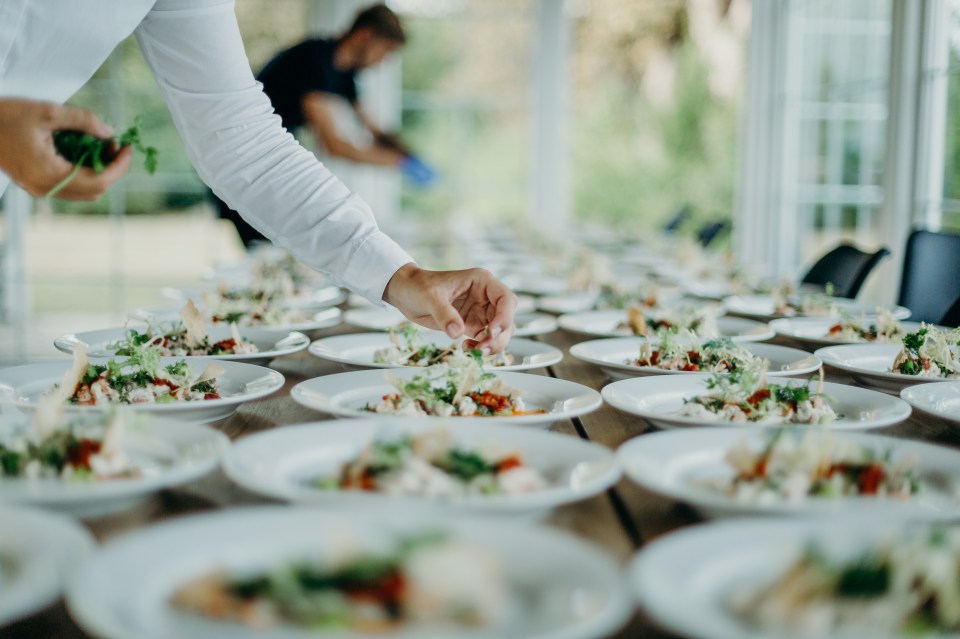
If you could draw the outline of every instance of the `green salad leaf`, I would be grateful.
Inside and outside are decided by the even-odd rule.
[[[82,167],[91,168],[99,175],[113,161],[122,148],[129,146],[144,156],[144,168],[151,175],[155,173],[158,165],[158,153],[156,148],[143,145],[140,130],[142,120],[138,117],[134,120],[134,124],[116,138],[99,138],[85,132],[73,130],[60,130],[53,133],[54,146],[59,154],[75,165],[74,169],[46,195],[47,199],[52,198],[71,183]]]

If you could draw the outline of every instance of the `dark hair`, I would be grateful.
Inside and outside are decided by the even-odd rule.
[[[397,15],[384,4],[376,4],[358,13],[351,27],[345,35],[348,36],[362,29],[369,29],[377,36],[399,44],[404,44],[406,40],[405,32]]]

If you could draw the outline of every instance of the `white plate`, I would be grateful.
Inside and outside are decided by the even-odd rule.
[[[511,274],[503,277],[503,282],[509,287],[516,292],[534,296],[555,295],[563,294],[568,291],[568,284],[565,278],[537,275],[531,275],[527,276],[516,274]]]
[[[821,348],[815,352],[828,365],[834,367],[847,373],[857,381],[866,386],[898,395],[903,388],[918,384],[952,381],[942,378],[935,378],[907,375],[889,370],[895,358],[903,347],[898,344],[853,344]]]
[[[371,307],[352,308],[346,311],[343,316],[344,323],[355,327],[369,330],[386,331],[398,327],[408,321],[400,311],[393,307]]]
[[[730,598],[745,592],[760,591],[782,575],[811,545],[821,549],[827,556],[850,561],[859,557],[898,530],[903,524],[875,519],[842,518],[838,521],[745,518],[729,520],[690,527],[655,540],[637,554],[629,570],[634,591],[645,611],[663,626],[686,637],[701,639],[797,639],[797,634],[762,631],[738,618],[730,608]],[[906,635],[869,634],[870,639],[891,639],[894,635],[903,639]],[[833,636],[863,639],[863,635],[845,634]]]
[[[226,371],[218,378],[221,398],[217,399],[162,404],[150,403],[128,405],[131,410],[161,416],[174,417],[191,422],[212,422],[229,416],[243,403],[268,396],[283,387],[284,377],[278,372],[262,367],[239,362],[215,360]],[[32,409],[47,392],[60,381],[73,364],[69,361],[65,362],[24,365],[0,370],[0,400],[23,408]],[[194,375],[199,375],[212,360],[205,358],[190,357],[186,358],[161,357],[164,366],[186,359]],[[67,404],[67,411],[79,413],[105,410],[104,406],[84,406]],[[91,358],[91,363],[104,364],[109,360],[101,358]]]
[[[381,331],[386,331],[397,328],[409,321],[404,317],[400,311],[392,307],[375,308],[371,307],[350,309],[344,315],[344,322],[352,326],[368,330]],[[557,329],[557,322],[555,318],[541,313],[522,313],[518,312],[515,317],[516,330],[513,336],[521,337],[544,334],[552,332]]]
[[[960,424],[960,381],[950,381],[931,384],[915,385],[901,390],[901,398],[920,411],[941,419]]]
[[[600,302],[602,296],[596,292],[575,292],[541,297],[537,301],[537,309],[559,315],[582,312],[595,309]],[[659,304],[664,305],[675,305],[683,298],[682,291],[676,287],[667,287],[659,286],[656,293]],[[648,288],[652,291],[652,286],[640,287],[639,291]]]
[[[391,503],[403,504],[403,508],[427,508],[444,512],[486,514],[516,514],[541,512],[602,493],[618,481],[621,472],[613,454],[606,448],[571,436],[509,425],[489,424],[479,428],[450,419],[441,425],[414,418],[399,420],[369,419],[344,422],[319,422],[271,430],[240,439],[224,461],[224,470],[233,481],[252,492],[295,503],[311,503],[326,507],[358,506],[380,508]],[[367,445],[377,439],[394,439],[440,427],[450,429],[458,446],[472,449],[494,446],[501,450],[519,452],[528,466],[540,472],[549,482],[549,488],[534,493],[445,498],[391,496],[357,491],[322,490],[310,487],[309,482],[316,478],[336,474],[342,465],[356,458]]]
[[[769,320],[780,316],[774,314],[776,306],[773,296],[768,295],[735,295],[724,299],[724,306],[728,312],[763,320]],[[831,298],[831,303],[835,308],[831,316],[838,317],[842,314],[849,317],[858,318],[862,316],[873,317],[877,315],[878,310],[885,307],[844,298]],[[887,308],[895,319],[905,319],[910,316],[910,310],[900,305]]]
[[[565,315],[561,316],[558,321],[560,328],[574,333],[599,337],[629,337],[634,335],[629,328],[619,326],[627,320],[626,311],[616,310],[607,311],[590,311]],[[764,341],[773,338],[775,333],[767,324],[748,319],[729,317],[719,317],[716,321],[721,337],[729,337],[736,342],[751,342]]]
[[[302,292],[287,298],[271,300],[272,305],[288,308],[307,308],[336,306],[346,301],[347,297],[343,290],[336,286],[325,286],[318,288],[305,288]],[[204,289],[188,289],[166,288],[162,290],[163,296],[169,299],[182,302],[192,298],[199,306],[205,295],[216,294],[217,286]]]
[[[732,294],[732,289],[735,287],[731,280],[722,278],[710,279],[688,276],[679,279],[678,284],[691,296],[712,300],[720,300]]]
[[[0,557],[13,562],[13,566],[7,566],[5,561],[0,564],[0,628],[9,623],[43,609],[58,599],[66,579],[91,553],[95,545],[93,539],[87,531],[69,519],[27,508],[0,505],[0,521],[2,525],[0,536]]]
[[[558,327],[557,319],[550,315],[534,312],[518,312],[514,318],[516,329],[514,333],[514,337],[526,337],[547,334],[555,331]]]
[[[533,296],[519,294],[521,295],[517,295],[517,305],[515,311],[516,314],[533,313],[537,308],[536,300]]]
[[[258,347],[258,352],[246,354],[230,354],[210,356],[216,359],[239,361],[256,364],[265,364],[274,358],[298,352],[308,347],[311,340],[302,333],[268,328],[238,327],[239,335]],[[65,353],[72,354],[77,344],[85,345],[89,357],[113,357],[117,352],[109,345],[128,337],[130,328],[143,332],[146,327],[135,326],[84,332],[62,336],[54,341],[55,347]],[[206,327],[211,344],[232,337],[229,326],[216,325]]]
[[[479,423],[512,423],[545,427],[554,422],[595,411],[603,403],[599,393],[583,385],[546,376],[515,372],[505,372],[496,374],[510,386],[521,390],[524,402],[528,410],[543,409],[549,411],[541,414],[495,417],[456,417],[457,421],[469,421]],[[328,375],[304,381],[292,387],[291,398],[309,408],[341,417],[373,417],[373,413],[363,410],[364,405],[379,402],[383,396],[395,392],[395,387],[386,379],[384,370],[368,370]],[[411,368],[389,369],[389,375],[407,379],[422,373],[423,369]],[[432,421],[451,419],[438,417],[423,417]],[[381,418],[396,419],[398,416],[376,415]]]
[[[537,300],[537,307],[539,310],[559,315],[586,311],[594,309],[600,295],[594,292],[578,292],[576,293],[567,293],[556,295],[549,295],[541,297]]]
[[[905,499],[874,497],[808,498],[792,502],[784,500],[771,503],[745,502],[697,484],[704,480],[733,478],[734,472],[724,458],[728,451],[745,440],[752,450],[762,450],[770,439],[771,431],[742,426],[683,429],[647,434],[634,438],[620,447],[618,456],[627,476],[645,489],[694,506],[708,516],[759,514],[822,517],[862,515],[884,520],[893,518],[943,520],[960,518],[960,451],[942,446],[892,437],[862,433],[828,433],[830,437],[880,452],[891,451],[893,462],[914,458],[913,467],[926,484],[926,492]]]
[[[281,257],[276,259],[270,258],[248,257],[236,262],[215,265],[203,271],[201,277],[205,284],[211,283],[215,285],[225,284],[232,287],[251,287],[256,279],[263,280],[259,273],[264,267],[269,267]],[[323,288],[332,285],[328,279],[304,265],[303,269],[296,272],[295,278],[302,287]],[[254,273],[255,268],[258,273]]]
[[[389,334],[380,332],[342,335],[324,338],[311,343],[308,351],[317,357],[342,364],[349,370],[377,368],[396,368],[397,365],[374,363],[374,352],[391,346]],[[558,349],[540,342],[522,339],[512,339],[506,351],[514,356],[516,362],[509,366],[489,367],[494,371],[515,371],[541,368],[555,364],[563,360],[563,353]],[[445,348],[455,342],[443,333],[423,329],[419,331],[419,342],[426,344],[435,344]]]
[[[170,420],[144,419],[142,423],[135,421],[125,430],[122,448],[127,457],[141,469],[141,477],[85,482],[54,479],[13,479],[0,477],[0,502],[40,506],[75,516],[88,517],[96,516],[130,507],[153,493],[168,487],[184,484],[206,474],[215,468],[224,452],[229,448],[229,440],[224,434],[209,427],[198,424]]]
[[[710,375],[697,373],[684,376],[659,376],[628,379],[612,383],[603,388],[602,395],[606,402],[622,411],[644,418],[657,427],[664,428],[699,426],[729,426],[728,422],[710,422],[677,414],[686,401],[696,396],[710,393],[706,386],[706,382]],[[824,393],[834,400],[832,407],[841,417],[826,427],[839,430],[877,428],[900,423],[909,417],[911,410],[909,405],[900,399],[875,391],[834,383],[824,383]],[[807,383],[799,380],[781,382],[793,385]],[[769,428],[760,423],[756,423],[751,426]]]
[[[536,307],[536,303],[535,298],[525,295],[518,295],[516,313],[526,313],[533,312]],[[365,308],[370,308],[375,306],[370,301],[363,297],[352,292],[347,299],[347,304],[352,307]]]
[[[282,331],[311,331],[329,328],[339,325],[342,320],[342,312],[339,308],[331,307],[305,307],[297,309],[306,315],[309,319],[302,322],[293,322],[286,324],[256,326],[260,328]],[[181,306],[164,306],[162,307],[148,307],[135,310],[129,314],[129,319],[146,322],[164,322],[179,321]]]
[[[625,362],[638,356],[641,344],[647,341],[641,337],[623,337],[586,341],[574,345],[569,349],[570,355],[577,359],[596,365],[614,380],[653,375],[692,375],[689,371],[667,370],[657,367],[633,365]],[[777,345],[748,343],[743,346],[756,356],[767,359],[770,364],[768,373],[770,377],[803,375],[815,372],[820,368],[821,362],[819,358],[804,351]]]
[[[537,304],[536,300],[533,296],[521,294],[517,296],[517,305],[515,311],[517,314],[534,312],[537,308]],[[367,309],[368,308],[377,308],[371,302],[360,296],[355,294],[351,294],[348,299],[348,304],[352,307]]]
[[[327,636],[348,639],[370,638],[369,634],[345,631],[333,634],[282,626],[272,629],[248,629],[233,623],[209,621],[173,610],[167,601],[181,584],[218,569],[233,571],[255,570],[306,558],[336,558],[338,547],[377,552],[417,533],[440,532],[487,548],[500,560],[510,592],[508,618],[497,627],[452,633],[449,628],[429,630],[421,626],[379,635],[393,639],[511,638],[538,639],[599,639],[610,635],[625,623],[632,611],[624,578],[616,562],[604,552],[568,534],[547,528],[485,521],[458,521],[427,517],[412,518],[400,508],[350,513],[346,516],[317,509],[267,506],[232,510],[184,518],[154,526],[109,542],[67,586],[67,603],[72,616],[89,634],[108,639],[303,639]]]
[[[828,331],[839,322],[837,318],[803,317],[799,318],[779,318],[771,321],[770,325],[778,335],[795,340],[806,347],[811,348],[852,343],[862,343],[828,337]],[[904,321],[900,323],[906,332],[917,332],[921,327],[921,323]]]

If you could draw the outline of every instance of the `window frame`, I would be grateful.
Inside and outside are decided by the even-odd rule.
[[[873,202],[880,206],[871,223],[894,255],[883,267],[886,272],[883,289],[876,292],[878,302],[894,302],[899,286],[903,249],[911,228],[940,229],[944,207],[957,204],[943,201],[945,119],[946,115],[946,65],[948,61],[949,24],[946,0],[892,0],[889,75],[883,177]],[[797,235],[799,217],[797,204],[802,197],[797,180],[798,131],[790,126],[802,106],[799,100],[791,99],[790,89],[797,72],[799,22],[791,10],[800,0],[771,0],[753,3],[743,161],[735,222],[735,246],[739,262],[746,266],[763,265],[771,277],[794,277],[803,263]]]

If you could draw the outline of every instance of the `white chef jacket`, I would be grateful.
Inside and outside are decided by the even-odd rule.
[[[189,156],[203,181],[222,199],[264,235],[330,279],[378,303],[391,276],[412,258],[379,229],[368,205],[344,185],[285,129],[250,69],[235,16],[233,0],[0,0],[0,96],[64,102],[84,84],[122,40],[133,33],[166,101]],[[0,195],[10,180],[0,172]],[[285,9],[284,2],[277,2],[277,11]]]

